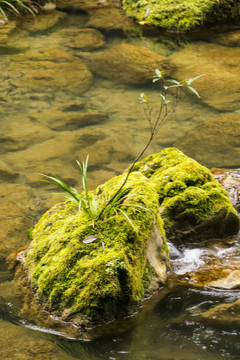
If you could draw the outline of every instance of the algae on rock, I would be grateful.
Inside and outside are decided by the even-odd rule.
[[[128,16],[134,18],[141,23],[151,24],[155,26],[168,29],[183,30],[192,30],[202,25],[236,21],[240,19],[240,3],[236,0],[225,0],[221,1],[215,0],[170,0],[151,0],[147,1],[141,0],[122,0],[123,8]]]

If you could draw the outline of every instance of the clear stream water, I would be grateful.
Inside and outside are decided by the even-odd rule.
[[[1,112],[0,129],[0,211],[2,251],[6,255],[15,249],[28,243],[26,229],[35,223],[41,214],[58,200],[50,198],[49,190],[41,180],[39,173],[55,172],[75,187],[80,184],[75,164],[76,159],[82,161],[89,152],[89,186],[93,188],[125,169],[147,141],[149,135],[148,126],[141,107],[137,100],[139,93],[144,91],[155,100],[158,95],[154,86],[129,86],[115,83],[95,76],[92,86],[85,93],[76,94],[66,91],[61,87],[54,90],[35,88],[30,76],[29,84],[21,83],[21,74],[32,68],[28,58],[23,59],[23,68],[15,71],[17,64],[16,56],[25,54],[29,51],[40,51],[58,46],[74,55],[78,55],[78,50],[63,44],[62,30],[69,28],[85,28],[88,17],[83,14],[71,13],[61,22],[48,30],[35,32],[22,31],[20,22],[15,42],[23,45],[21,50],[2,46],[0,55],[1,73],[0,106]],[[239,290],[221,290],[208,287],[196,287],[188,285],[181,285],[175,280],[170,281],[169,286],[161,291],[146,302],[138,315],[126,320],[126,324],[121,324],[118,334],[113,334],[91,342],[65,338],[51,330],[38,328],[32,324],[17,321],[9,311],[9,307],[14,306],[13,280],[3,260],[0,264],[0,295],[4,302],[0,309],[0,358],[4,359],[95,360],[105,359],[114,360],[240,360],[240,325],[230,325],[226,322],[213,323],[198,319],[201,312],[223,302],[229,303],[239,299]],[[179,107],[177,112],[164,128],[147,153],[158,152],[164,147],[178,144],[181,150],[181,143],[195,127],[228,112],[230,107],[220,110],[189,97]],[[178,40],[171,37],[152,35],[141,37],[129,34],[105,33],[106,48],[125,42],[139,46],[144,46],[164,56],[175,55],[190,44],[190,40]],[[180,253],[175,248],[175,256],[173,260],[173,270],[177,276],[193,270],[207,261],[207,251],[203,249],[182,249]],[[240,159],[236,158],[234,145],[218,150],[217,141],[223,141],[213,137],[211,145],[211,161],[202,161],[205,166],[227,166],[221,162],[220,152],[235,160],[228,163],[240,167]],[[65,127],[62,116],[73,112],[90,114],[94,112],[106,114],[107,121],[100,120],[87,126],[75,125]],[[211,39],[205,36],[191,42],[215,46]],[[205,140],[199,138],[198,145],[203,143],[202,152],[206,159],[209,149],[203,145]],[[229,251],[219,250],[218,256],[229,258]],[[238,245],[230,256],[238,258]],[[217,64],[209,62],[209,74]],[[231,113],[237,114],[240,109],[240,101],[239,107],[235,106]],[[229,47],[222,45],[222,51],[229,51]],[[56,120],[53,128],[51,115]],[[9,306],[5,312],[4,300]],[[224,98],[224,84],[222,84],[222,95]],[[240,67],[240,63],[234,65]]]

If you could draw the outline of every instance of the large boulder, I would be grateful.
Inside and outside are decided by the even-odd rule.
[[[72,325],[81,330],[87,325],[97,325],[134,311],[145,295],[153,292],[166,281],[168,261],[166,240],[162,221],[158,213],[158,196],[153,183],[140,173],[134,173],[130,175],[127,189],[128,193],[121,207],[121,211],[114,211],[103,219],[93,222],[83,210],[79,211],[77,205],[71,202],[60,203],[48,211],[41,219],[33,231],[33,239],[28,250],[20,255],[23,268],[34,292],[34,297],[36,301],[41,303],[44,310],[59,318],[63,325],[70,321]],[[93,194],[100,205],[118,189],[126,176],[122,175],[113,179],[96,189]],[[89,237],[95,237],[94,241],[88,243]]]
[[[68,200],[53,207],[44,214],[33,230],[31,243],[28,249],[20,252],[17,256],[16,286],[17,294],[23,301],[23,306],[19,314],[29,320],[46,325],[75,336],[82,332],[88,333],[86,328],[93,328],[136,311],[144,298],[160,288],[166,282],[168,266],[168,248],[164,228],[169,238],[178,243],[205,240],[215,237],[224,238],[239,231],[239,219],[228,198],[227,193],[208,170],[176,149],[170,148],[148,157],[136,164],[128,179],[124,192],[114,205],[106,207],[106,203],[119,188],[126,177],[126,173],[110,180],[89,193],[89,198],[93,200],[90,212],[97,210],[99,215],[95,219],[75,203]],[[12,256],[11,261],[12,268],[16,265]]]
[[[92,72],[116,82],[128,84],[145,84],[151,82],[156,69],[160,69],[165,77],[169,77],[176,68],[173,62],[145,48],[123,43],[121,45],[115,46],[102,52],[95,54],[91,54],[88,58],[88,64]]]
[[[223,188],[214,178],[209,170],[192,159],[183,154],[180,150],[173,148],[163,150],[160,154],[151,155],[142,161],[136,164],[134,169],[141,172],[155,183],[158,192],[160,205],[160,212],[164,221],[164,225],[168,239],[177,244],[200,241],[215,238],[224,238],[238,233],[239,227],[239,218],[228,197],[228,193]]]
[[[239,11],[240,7],[238,0],[224,0],[220,2],[217,0],[204,1],[194,0],[189,1],[173,0],[170,2],[167,0],[158,1],[154,0],[145,1],[139,0],[122,0],[123,8],[128,16],[135,19],[142,24],[149,24],[166,29],[183,30],[192,30],[200,27],[203,25],[211,25],[225,22],[238,22],[240,15]]]

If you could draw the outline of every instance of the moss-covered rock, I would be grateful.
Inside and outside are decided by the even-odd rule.
[[[148,157],[136,164],[127,182],[125,195],[122,199],[120,209],[106,212],[94,222],[85,212],[70,201],[58,204],[44,214],[32,232],[33,239],[28,250],[20,253],[18,257],[24,271],[18,270],[18,294],[27,293],[27,305],[23,306],[22,315],[31,312],[30,318],[40,316],[28,300],[33,298],[52,318],[58,321],[58,328],[65,327],[66,323],[74,325],[75,330],[81,330],[86,326],[100,325],[135,311],[145,296],[158,289],[167,280],[168,258],[168,248],[166,240],[165,229],[170,239],[177,242],[206,240],[215,237],[223,238],[237,232],[239,228],[239,219],[229,200],[227,192],[223,188],[213,177],[211,172],[173,147]],[[125,174],[110,180],[91,192],[101,209],[106,202],[116,191],[125,179]],[[20,287],[27,286],[32,292],[19,291]]]
[[[186,30],[192,30],[203,25],[214,24],[230,22],[239,20],[240,16],[240,5],[238,0],[225,0],[221,1],[215,0],[160,0],[122,0],[124,11],[125,9],[127,15],[134,18],[139,22],[145,24],[151,24],[155,26],[167,29]]]
[[[158,196],[153,183],[140,173],[132,173],[129,179],[128,186],[129,191],[128,196],[121,208],[125,215],[120,212],[103,220],[97,220],[94,225],[82,209],[80,212],[72,202],[61,203],[49,210],[41,219],[33,231],[33,240],[27,252],[24,267],[28,275],[32,287],[37,294],[38,299],[44,303],[44,307],[49,309],[65,320],[70,318],[78,324],[87,318],[95,324],[100,322],[107,321],[133,310],[143,297],[147,290],[156,290],[156,281],[162,283],[166,280],[167,254],[167,248],[162,221],[158,214]],[[97,189],[95,193],[100,204],[106,196],[116,191],[125,176],[120,176],[111,180]],[[162,267],[154,264],[156,256],[147,261],[148,243],[151,238],[153,227],[156,234],[158,249],[162,256]],[[89,236],[97,237],[93,242],[87,244],[82,241]]]
[[[154,182],[158,191],[161,213],[168,239],[176,243],[201,241],[213,238],[224,238],[237,233],[239,229],[239,218],[229,200],[228,194],[218,182],[214,178],[209,170],[184,154],[180,150],[173,148],[163,150],[160,154],[151,155],[142,161],[137,163],[134,170],[140,171]]]

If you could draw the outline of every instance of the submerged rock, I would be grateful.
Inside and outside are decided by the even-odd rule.
[[[193,77],[200,75],[204,75],[195,82],[193,83],[200,95],[200,100],[209,106],[225,112],[239,109],[239,97],[240,85],[238,79],[240,64],[239,66],[240,48],[238,47],[222,47],[224,46],[208,43],[198,42],[186,46],[181,50],[173,54],[169,59],[175,63],[177,67],[177,71],[172,75],[180,81],[186,78]]]
[[[200,124],[188,132],[186,136],[176,143],[176,146],[186,153],[188,155],[193,157],[198,161],[205,164],[210,167],[218,166],[231,168],[239,166],[240,150],[240,144],[239,140],[240,134],[240,114],[236,112],[237,113],[229,113],[223,114],[215,118]]]
[[[225,32],[220,34],[214,35],[216,36],[211,37],[211,41],[219,44],[224,46],[235,47],[239,47],[240,45],[240,31],[235,31],[233,32]]]
[[[116,46],[96,54],[92,54],[87,57],[87,61],[91,71],[103,77],[119,83],[132,84],[145,84],[151,82],[156,69],[163,71],[163,75],[166,77],[170,76],[172,72],[176,69],[174,63],[167,58],[161,56],[145,48],[122,43],[124,44]]]
[[[65,39],[61,42],[65,45],[71,48],[80,49],[86,51],[97,49],[105,45],[104,37],[102,33],[94,29],[84,29],[72,28],[70,29],[66,29],[61,32],[61,35],[63,35]]]
[[[152,0],[147,1],[137,0],[122,0],[123,8],[128,16],[132,17],[142,24],[149,24],[166,29],[183,30],[192,30],[200,27],[203,25],[208,25],[219,24],[236,21],[236,23],[239,19],[239,2],[236,0],[224,0],[220,2],[218,0],[204,1],[193,0],[189,1],[184,0],[173,0],[170,2],[167,0],[158,1]]]
[[[92,75],[84,63],[79,59],[60,48],[46,48],[39,51],[30,51],[23,54],[16,55],[12,57],[12,60],[8,68],[8,72],[11,79],[11,84],[16,87],[20,87],[28,91],[31,89],[31,91],[40,92],[45,91],[64,90],[65,92],[78,95],[88,90],[92,83]]]
[[[34,16],[30,15],[29,16],[25,16],[20,24],[20,25],[24,30],[28,30],[29,32],[33,32],[44,31],[49,29],[65,18],[66,18],[66,14],[62,12],[58,11],[55,10],[48,13],[39,14],[38,16]]]

